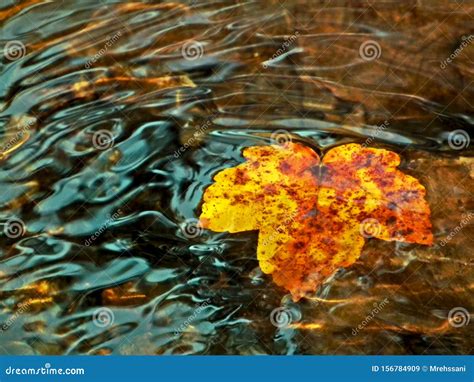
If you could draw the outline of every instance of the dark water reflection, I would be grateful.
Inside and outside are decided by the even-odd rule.
[[[467,354],[473,351],[472,326],[447,320],[454,307],[474,313],[472,256],[473,244],[473,163],[471,139],[473,123],[473,6],[462,2],[313,2],[292,1],[236,2],[229,1],[174,3],[103,1],[27,1],[3,1],[0,11],[2,47],[0,92],[1,168],[0,217],[5,227],[0,246],[0,352],[18,354],[416,354]],[[428,247],[369,240],[358,263],[337,273],[310,299],[295,303],[260,272],[255,255],[256,232],[229,235],[192,231],[187,224],[198,216],[202,194],[218,170],[242,162],[241,149],[250,145],[271,143],[276,133],[303,142],[321,152],[344,142],[369,142],[371,146],[387,147],[402,154],[404,171],[420,179],[427,188],[437,245]],[[280,328],[271,323],[271,312],[282,306],[293,321]],[[366,318],[387,299],[372,320]],[[462,228],[448,240],[450,233],[461,224]],[[360,49],[369,42],[373,51]],[[364,321],[363,329],[353,332]]]

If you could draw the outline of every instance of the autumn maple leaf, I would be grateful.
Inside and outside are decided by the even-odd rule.
[[[316,290],[322,282],[338,268],[351,266],[359,257],[366,238],[373,237],[388,241],[392,240],[430,245],[433,240],[431,229],[429,206],[425,200],[425,189],[416,179],[396,169],[401,160],[396,153],[382,149],[366,148],[357,144],[348,144],[331,149],[322,159],[310,148],[294,143],[288,143],[283,146],[256,146],[245,149],[243,154],[247,161],[235,167],[222,170],[214,177],[215,183],[208,187],[204,194],[200,221],[203,227],[218,232],[237,232],[259,230],[257,256],[262,272],[272,275],[274,282],[290,291],[295,301]]]

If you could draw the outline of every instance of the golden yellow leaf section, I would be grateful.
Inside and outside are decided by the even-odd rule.
[[[220,171],[214,178],[215,183],[208,187],[204,194],[200,220],[203,227],[218,232],[237,232],[259,230],[257,256],[263,273],[271,274],[275,283],[289,290],[296,300],[317,289],[321,282],[338,268],[349,266],[357,260],[367,237],[374,237],[384,240],[395,240],[431,245],[432,239],[429,207],[424,198],[425,188],[414,178],[396,169],[399,164],[399,155],[386,150],[363,147],[357,144],[344,145],[330,150],[321,161],[314,151],[300,144],[290,143],[283,146],[256,146],[245,149],[243,154],[247,161],[235,167]]]

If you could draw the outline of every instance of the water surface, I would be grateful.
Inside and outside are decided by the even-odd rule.
[[[470,354],[474,345],[470,315],[474,311],[472,253],[474,248],[472,131],[473,127],[473,6],[467,2],[427,1],[384,2],[222,1],[157,2],[3,0],[0,11],[2,57],[0,65],[1,222],[5,228],[0,243],[0,353],[7,354]],[[276,138],[303,142],[321,154],[342,143],[357,142],[390,149],[402,155],[401,170],[418,178],[426,186],[436,244],[430,247],[369,239],[357,264],[336,273],[312,297],[296,303],[259,270],[256,254],[256,232],[223,235],[194,229],[192,222],[199,216],[202,194],[216,172],[244,161],[240,153],[246,146],[274,143]],[[283,326],[272,320],[277,307],[292,319]],[[464,323],[448,319],[454,308],[464,316]]]

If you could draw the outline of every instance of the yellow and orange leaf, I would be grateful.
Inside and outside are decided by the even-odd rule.
[[[400,160],[397,154],[383,149],[367,148],[357,144],[343,145],[330,150],[322,159],[310,148],[294,143],[288,143],[283,146],[256,146],[245,149],[243,154],[247,161],[235,167],[220,171],[214,178],[215,183],[208,187],[204,194],[200,220],[203,227],[218,232],[237,232],[259,230],[257,257],[263,273],[271,274],[275,283],[289,290],[296,300],[316,290],[320,284],[338,268],[350,266],[359,258],[366,238],[375,237],[384,240],[393,240],[430,245],[433,240],[431,229],[429,206],[425,200],[425,189],[416,179],[397,170]]]

